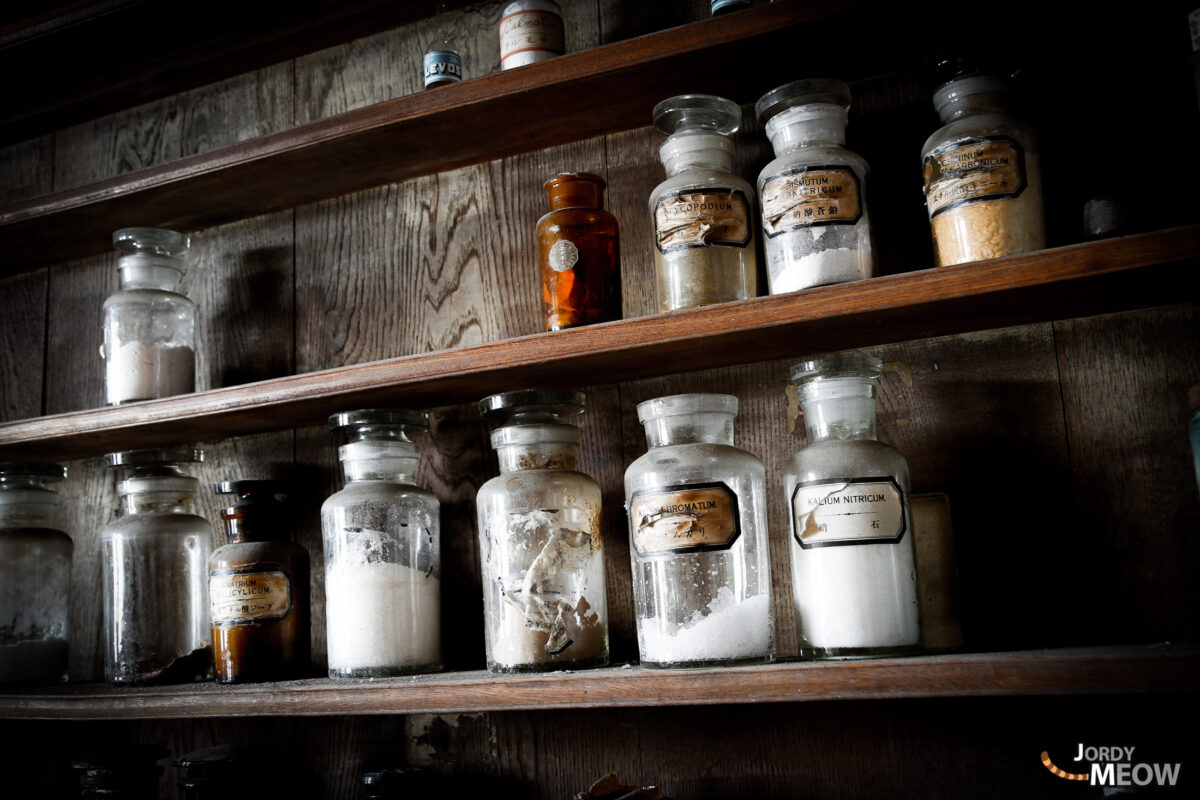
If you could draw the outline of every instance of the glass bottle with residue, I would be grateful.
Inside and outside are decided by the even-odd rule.
[[[808,446],[794,455],[785,470],[784,480],[789,509],[793,586],[801,656],[812,658],[848,658],[899,654],[919,650],[922,645],[909,497],[909,469],[901,453],[876,439],[875,398],[883,362],[870,356],[847,355],[800,363],[791,368],[807,430]]]
[[[113,233],[113,244],[119,251],[120,290],[107,298],[103,305],[103,342],[101,353],[106,363],[106,402],[111,405],[194,392],[196,306],[189,298],[178,292],[185,268],[184,259],[190,245],[189,237],[171,230],[148,228],[125,228]]]
[[[580,391],[522,390],[493,395],[481,401],[481,413],[503,420],[490,438],[497,453],[501,474],[481,486],[477,499],[483,580],[487,666],[492,672],[522,672],[600,666],[608,662],[608,626],[600,520],[601,492],[594,479],[574,469],[581,430],[567,420],[583,412],[585,397]]]
[[[57,464],[0,462],[0,683],[63,681],[67,679],[70,583],[73,543],[68,535],[54,527],[54,515],[59,495],[48,485],[66,478],[66,468]]]
[[[734,147],[731,136],[741,125],[741,108],[728,99],[707,95],[680,95],[660,102],[652,112],[656,129],[668,135],[659,152],[668,178],[652,191],[649,207],[655,235],[654,250],[659,310],[668,311],[750,298],[757,295],[757,245],[751,209],[753,190],[748,182],[733,173]]]
[[[202,461],[203,452],[188,448],[113,452],[106,457],[108,466],[126,473],[116,487],[122,502],[122,514],[102,529],[105,677],[114,684],[172,683],[211,679],[212,673],[211,633],[208,600],[208,565],[213,535],[211,523],[194,513],[197,480],[185,474],[180,465]]]
[[[286,510],[275,496],[293,492],[289,482],[273,480],[239,480],[216,482],[213,490],[218,494],[235,494],[238,500],[220,513],[226,525],[228,543],[216,549],[209,560],[209,586],[215,678],[220,683],[288,680],[308,676],[311,666],[309,593],[310,563],[306,549],[292,541]]]
[[[440,619],[440,505],[433,493],[415,484],[420,450],[413,438],[429,429],[428,415],[418,410],[382,408],[341,412],[330,417],[329,424],[340,443],[339,452],[347,485],[324,502],[321,512],[325,563],[326,626],[330,678],[383,677],[441,670],[442,662]]]
[[[766,93],[755,105],[756,114],[770,139],[776,156],[760,173],[758,183],[770,294],[780,294],[817,286],[862,280],[875,274],[871,232],[864,186],[869,171],[865,159],[844,147],[850,96],[849,86],[838,80],[815,79],[791,82]]]
[[[631,464],[624,474],[639,646],[642,663],[658,667],[679,667],[772,661],[775,653],[764,466],[755,456],[735,446],[733,425],[738,405],[736,396],[714,394],[687,394],[650,399],[638,405],[638,416],[644,427],[650,450]]]

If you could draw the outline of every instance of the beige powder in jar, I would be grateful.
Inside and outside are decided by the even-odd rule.
[[[934,216],[931,221],[936,266],[945,266],[1030,252],[1044,248],[1046,240],[1040,174],[1036,155],[1027,154],[1027,185],[1020,195],[966,203],[952,207]]]

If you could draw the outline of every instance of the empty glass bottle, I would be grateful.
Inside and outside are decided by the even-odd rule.
[[[870,225],[864,185],[869,171],[865,159],[844,147],[850,99],[850,88],[841,81],[824,79],[794,81],[766,93],[756,104],[756,114],[771,141],[776,157],[761,170],[758,180],[770,294],[779,294],[812,287],[870,278],[875,271]]]
[[[70,582],[73,542],[67,534],[53,527],[58,495],[48,485],[66,477],[66,468],[56,464],[0,462],[0,683],[58,681],[67,680],[68,655]]]
[[[653,111],[655,127],[668,136],[659,153],[668,177],[651,192],[649,207],[654,226],[658,303],[661,312],[750,298],[757,295],[757,245],[751,211],[752,186],[733,172],[734,148],[731,136],[741,125],[741,108],[726,98],[707,95],[680,95],[660,102]]]
[[[169,683],[211,679],[212,673],[211,631],[208,601],[208,563],[213,535],[211,524],[193,512],[198,482],[184,473],[180,465],[202,461],[203,451],[181,447],[111,453],[107,457],[108,466],[126,473],[117,485],[124,513],[100,531],[103,566],[105,677],[115,684]]]
[[[504,420],[491,436],[502,474],[481,486],[477,498],[484,601],[487,666],[492,672],[518,672],[606,665],[609,652],[602,540],[600,527],[601,491],[593,479],[575,470],[580,429],[566,420],[583,412],[585,397],[579,391],[523,390],[493,395],[480,402],[483,414]]]
[[[309,596],[310,569],[308,552],[293,541],[284,506],[275,497],[293,491],[288,482],[269,480],[220,481],[213,486],[216,494],[235,494],[238,502],[222,511],[229,542],[214,551],[209,560],[209,586],[215,678],[220,683],[287,680],[307,676],[311,663]]]
[[[125,228],[113,233],[113,244],[119,251],[120,290],[106,298],[103,307],[103,344],[101,352],[106,362],[106,402],[111,405],[194,392],[196,307],[190,299],[178,292],[185,267],[184,258],[191,244],[188,237],[174,231],[151,228]]]
[[[505,70],[551,59],[565,53],[565,29],[559,6],[554,0],[513,0],[503,8],[499,25],[500,55],[500,69]]]
[[[775,655],[764,467],[755,456],[733,445],[733,423],[738,404],[736,396],[714,394],[687,394],[651,399],[638,404],[638,415],[645,428],[649,451],[628,466],[625,479],[639,647],[642,663],[659,667],[674,667],[771,661]]]
[[[363,409],[333,415],[328,422],[341,443],[339,451],[347,482],[345,488],[329,497],[322,505],[329,677],[334,678],[379,677],[440,670],[442,665],[440,630],[440,507],[436,496],[414,483],[420,451],[413,437],[428,430],[428,414],[404,409]]]
[[[874,357],[847,355],[800,363],[792,368],[808,436],[808,446],[794,455],[785,469],[784,482],[789,505],[793,585],[801,656],[821,658],[846,658],[895,654],[919,650],[922,646],[909,498],[909,470],[903,455],[875,438],[875,397],[883,363]]]

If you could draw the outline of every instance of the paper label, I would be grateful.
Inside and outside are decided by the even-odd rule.
[[[643,558],[699,551],[724,550],[730,548],[741,535],[738,496],[723,482],[664,486],[641,490],[632,495],[629,507],[631,538],[636,554]]]
[[[564,272],[571,269],[579,260],[579,249],[573,242],[566,240],[559,240],[550,249],[548,258],[551,269],[557,272]]]
[[[906,531],[903,491],[893,479],[867,478],[850,478],[813,481],[797,484],[791,499],[793,537],[802,548],[889,543],[899,542]]]
[[[654,214],[656,246],[663,253],[685,248],[715,246],[746,247],[750,242],[749,203],[744,193],[738,190],[726,188],[702,188],[664,194],[657,201]]]
[[[862,215],[861,188],[859,179],[851,168],[840,166],[814,166],[787,169],[766,179],[761,190],[764,233],[770,238],[797,228],[838,224],[856,224]]]
[[[1024,151],[1016,141],[1008,137],[996,136],[968,140],[930,154],[924,161],[924,175],[926,199],[930,217],[964,204],[978,201],[1018,196],[1027,186]]]
[[[241,625],[286,618],[292,610],[293,598],[290,576],[280,568],[264,570],[263,565],[257,565],[253,569],[210,572],[209,586],[211,619],[213,625]]]
[[[499,27],[500,41],[501,63],[516,53],[533,50],[550,52],[559,55],[565,53],[565,43],[563,23],[561,17],[551,12],[542,10],[525,10],[515,12],[501,19]]]

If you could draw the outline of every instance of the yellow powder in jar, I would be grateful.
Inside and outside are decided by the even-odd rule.
[[[1027,158],[1027,185],[1020,195],[961,204],[938,214],[931,219],[936,265],[943,266],[1031,252],[1045,247],[1045,230],[1040,175],[1036,156],[1029,154]]]

